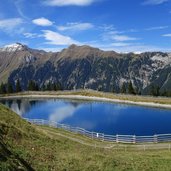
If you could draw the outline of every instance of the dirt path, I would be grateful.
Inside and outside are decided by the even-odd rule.
[[[59,139],[57,138],[62,137],[63,137],[70,140],[81,144],[87,146],[95,148],[109,149],[118,150],[125,150],[123,151],[132,150],[139,150],[143,151],[150,150],[166,150],[171,151],[171,143],[162,143],[156,144],[152,143],[144,144],[133,144],[135,145],[129,144],[122,144],[110,143],[110,144],[106,142],[100,142],[100,141],[96,143],[96,142],[88,142],[87,141],[82,139],[78,137],[73,137],[71,132],[67,134],[54,131],[48,128],[44,128],[38,127],[40,128],[36,128],[51,138]],[[87,140],[89,140],[88,137]]]
[[[70,140],[81,144],[84,145],[91,147],[98,148],[104,148],[108,149],[113,148],[116,146],[118,145],[116,144],[117,145],[113,144],[109,145],[110,144],[106,145],[99,145],[96,143],[89,143],[85,141],[78,138],[67,135],[54,131],[50,130],[46,128],[37,128],[40,130],[48,136],[52,138],[55,138],[55,136],[60,136]]]

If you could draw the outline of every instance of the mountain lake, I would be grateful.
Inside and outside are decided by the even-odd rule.
[[[47,120],[54,121],[58,123],[66,124],[75,127],[80,127],[85,129],[89,131],[93,131],[113,135],[119,134],[124,135],[145,135],[164,134],[171,133],[171,110],[158,108],[146,107],[136,105],[132,105],[115,103],[102,102],[88,101],[84,101],[57,99],[52,99],[34,100],[36,99],[7,100],[5,99],[0,101],[2,103],[10,108],[22,117],[32,119],[42,119]]]

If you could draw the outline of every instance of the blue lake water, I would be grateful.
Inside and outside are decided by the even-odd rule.
[[[80,127],[90,131],[100,132],[102,133],[115,135],[116,134],[142,135],[149,135],[160,134],[171,133],[171,110],[138,106],[129,105],[123,104],[119,104],[99,102],[94,102],[66,100],[59,99],[37,100],[24,99],[22,100],[4,100],[0,102],[4,104],[20,115],[25,118],[36,119],[42,119],[55,121],[55,122],[67,124],[76,127]]]

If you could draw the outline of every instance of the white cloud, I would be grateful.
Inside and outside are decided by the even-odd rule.
[[[78,44],[80,43],[74,40],[70,37],[69,36],[65,36],[56,32],[55,32],[48,30],[43,30],[43,34],[44,32],[43,37],[49,42],[45,42],[48,44],[59,45],[69,45],[74,44]]]
[[[40,47],[37,49],[45,50],[43,51],[50,52],[59,52],[65,48],[66,47],[59,46],[61,47],[52,48],[54,47],[47,47],[49,48],[44,47]]]
[[[65,119],[69,117],[72,117],[76,109],[74,106],[68,105],[70,106],[63,106],[57,109],[55,109],[55,110],[51,115],[50,113],[49,120],[52,121],[57,122],[57,123],[61,122]]]
[[[160,26],[156,27],[151,27],[144,30],[148,31],[159,30],[167,29],[169,27],[167,26]]]
[[[110,31],[103,34],[103,40],[108,41],[109,40],[113,40],[119,42],[117,41],[121,42],[128,41],[137,40],[137,38],[129,36],[122,34],[122,32],[120,32],[116,30],[117,31]]]
[[[85,30],[86,30],[90,29],[94,27],[94,25],[90,23],[68,23],[64,26],[57,26],[57,29],[61,31],[69,31],[67,30],[72,31],[77,31],[82,30],[80,31]]]
[[[121,42],[118,42],[114,43],[95,43],[89,44],[94,47],[99,48],[105,51],[114,51],[120,53],[129,53],[131,52],[136,53],[149,52],[160,51],[167,52],[171,51],[171,49],[166,47],[166,48],[161,47],[157,46],[149,45],[151,44],[135,43],[129,43]]]
[[[159,5],[169,1],[170,0],[147,0],[143,2],[143,5]]]
[[[165,37],[171,37],[171,32],[170,34],[165,34],[161,36]]]
[[[31,20],[24,14],[24,8],[23,7],[25,2],[23,1],[25,0],[15,0],[14,3],[14,4],[19,15],[23,18],[27,20]]]
[[[101,29],[104,31],[111,31],[115,30],[114,26],[112,25],[103,24],[103,25],[98,28]]]
[[[23,33],[23,35],[27,38],[33,38],[40,37],[38,34],[34,33]]]
[[[40,26],[49,26],[53,25],[53,22],[43,17],[42,17],[40,18],[39,18],[32,20],[33,23]]]
[[[128,30],[124,31],[126,32],[138,32],[138,30],[136,29],[130,29]]]
[[[80,6],[85,6],[90,5],[98,0],[44,0],[44,4],[50,6],[67,6],[71,5]]]
[[[118,42],[110,44],[115,47],[123,47],[131,45],[129,44],[131,43]]]
[[[122,42],[111,43],[99,42],[93,42],[91,43],[92,42],[88,43],[87,44],[93,47],[100,48],[101,50],[108,51],[114,51],[120,53],[130,53],[132,52],[138,54],[138,53],[149,52],[154,52],[158,51],[165,52],[171,52],[171,48],[167,47],[157,46],[149,44],[132,42],[128,43]]]
[[[12,30],[19,26],[23,23],[23,20],[20,18],[10,18],[6,19],[0,20],[0,29],[4,30],[2,31],[8,31],[6,32],[14,31]]]
[[[111,31],[105,32],[106,35],[111,35],[109,36],[113,35],[116,35],[123,34],[123,31],[113,30]]]
[[[110,38],[113,40],[118,41],[124,41],[137,40],[137,38],[132,37],[124,35],[114,35]]]
[[[121,47],[114,46],[111,44],[107,46],[101,46],[101,49],[106,50],[113,50],[120,53],[127,53],[131,52],[136,53],[148,52],[159,51],[169,51],[169,49],[163,49],[163,48],[150,45],[140,44],[131,44],[127,46],[119,46]]]

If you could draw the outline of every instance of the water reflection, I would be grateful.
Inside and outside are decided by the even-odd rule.
[[[74,113],[76,109],[77,108],[71,105],[67,105],[69,106],[64,107],[66,106],[60,106],[59,108],[55,109],[53,113],[49,115],[49,120],[59,122],[61,122],[66,118],[73,116]]]
[[[15,112],[21,116],[25,113],[31,109],[32,105],[32,101],[24,100],[1,100],[0,102],[10,108]]]
[[[137,106],[133,106],[122,104],[115,104],[95,102],[88,102],[61,100],[54,99],[44,100],[39,100],[37,101],[33,100],[24,99],[20,100],[6,100],[0,101],[9,107],[14,111],[23,117],[33,119],[44,119],[67,124],[72,126],[76,126],[84,128],[91,131],[95,131],[104,133],[109,134],[127,134],[146,135],[150,135],[162,133],[171,133],[171,111],[162,109],[148,108]]]

